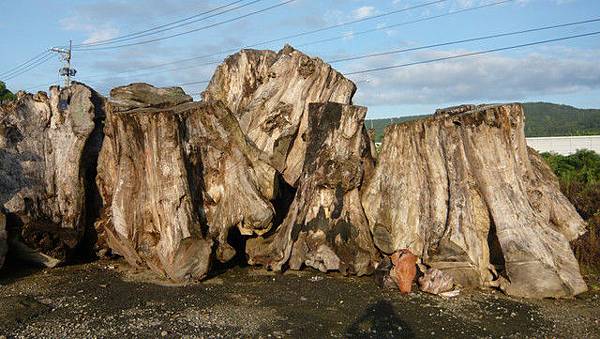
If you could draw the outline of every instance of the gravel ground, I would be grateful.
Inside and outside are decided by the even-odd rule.
[[[0,335],[11,337],[191,337],[195,338],[246,337],[278,338],[283,337],[375,337],[379,338],[392,337],[531,337],[600,338],[600,291],[597,280],[591,282],[591,291],[571,300],[532,300],[514,299],[493,291],[464,291],[456,298],[447,299],[418,292],[404,296],[395,291],[380,289],[371,277],[345,277],[335,274],[327,275],[310,270],[278,274],[251,267],[236,267],[200,283],[184,286],[153,280],[146,272],[133,272],[123,261],[100,261],[91,263],[62,267],[48,270],[8,267],[0,271]]]

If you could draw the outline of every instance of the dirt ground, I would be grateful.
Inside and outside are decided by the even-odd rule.
[[[152,277],[144,272],[134,272],[122,261],[98,261],[92,263],[41,270],[10,265],[0,272],[0,334],[9,337],[37,337],[44,338],[67,337],[188,337],[192,338],[253,337],[271,338],[288,337],[320,338],[327,337],[446,337],[450,338],[463,337],[531,337],[600,338],[600,289],[597,281],[591,281],[591,291],[571,300],[527,300],[510,298],[496,291],[463,291],[458,297],[447,299],[418,292],[405,296],[395,291],[381,289],[372,277],[345,277],[335,274],[324,274],[310,270],[277,274],[253,267],[234,267],[201,283],[179,286],[158,281],[148,282]]]

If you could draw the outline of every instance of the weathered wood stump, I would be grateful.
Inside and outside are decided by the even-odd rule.
[[[288,45],[277,53],[270,51],[244,50],[229,57],[217,69],[206,90],[202,94],[204,101],[222,101],[234,114],[239,120],[243,132],[258,148],[267,154],[269,161],[283,176],[287,183],[295,187],[303,169],[306,146],[303,136],[309,126],[309,103],[336,102],[350,105],[356,88],[353,83],[320,59],[310,57]]]
[[[569,242],[585,232],[585,224],[559,190],[555,177],[535,152],[527,148],[524,135],[524,117],[522,107],[517,104],[455,108],[450,111],[441,110],[432,117],[388,127],[385,132],[382,149],[375,172],[362,191],[362,201],[376,245],[387,254],[406,247],[420,257],[426,265],[448,272],[462,286],[483,286],[496,278],[495,265],[505,279],[502,285],[508,294],[526,297],[562,297],[575,295],[586,290],[577,262],[569,246]]]
[[[112,89],[105,131],[106,135],[100,158],[98,182],[105,205],[103,217],[97,224],[101,237],[111,249],[122,255],[132,264],[147,267],[174,280],[196,279],[204,277],[209,269],[214,242],[217,259],[224,262],[232,258],[236,251],[226,242],[230,227],[238,227],[242,234],[263,234],[270,229],[274,212],[270,201],[275,193],[275,171],[261,159],[261,153],[247,142],[231,112],[219,102],[203,103],[194,102],[179,88],[158,89],[143,83]],[[150,97],[152,101],[143,98]]]
[[[561,192],[554,174],[535,151],[527,148],[523,132],[524,118],[520,104],[484,106],[467,105],[438,110],[433,117],[388,127],[376,167],[374,145],[363,124],[367,108],[351,105],[356,85],[325,63],[287,46],[278,52],[247,50],[231,55],[216,71],[200,102],[195,102],[179,88],[158,88],[139,83],[113,89],[108,103],[94,91],[78,83],[67,89],[51,88],[51,95],[19,93],[16,101],[0,107],[0,266],[4,259],[8,227],[8,246],[23,258],[53,267],[77,249],[86,248],[97,238],[96,246],[124,256],[133,266],[146,267],[172,280],[202,279],[214,261],[227,262],[244,248],[250,263],[276,270],[309,266],[324,271],[338,270],[345,274],[371,274],[382,257],[401,250],[416,256],[393,257],[402,291],[410,291],[417,257],[431,274],[422,280],[432,294],[448,288],[451,280],[463,286],[501,286],[508,294],[526,297],[569,297],[587,290],[568,242],[585,232],[585,224]],[[233,246],[230,231],[237,228],[239,245]]]
[[[361,275],[372,273],[378,259],[378,254],[372,242],[367,223],[360,201],[359,188],[363,181],[364,169],[372,166],[373,159],[370,153],[370,144],[363,124],[367,108],[333,103],[309,105],[307,129],[304,135],[306,145],[303,168],[296,194],[283,223],[274,233],[248,241],[247,248],[251,264],[261,264],[275,270],[281,270],[286,263],[293,269],[299,269],[304,265],[311,266],[324,272],[332,270]]]
[[[86,226],[93,225],[94,211],[99,209],[94,193],[95,162],[102,140],[103,99],[91,89],[75,82],[70,88],[60,89],[54,86],[50,90],[50,97],[44,92],[33,94],[19,92],[16,100],[0,107],[0,209],[11,215],[9,229],[19,233],[10,236],[17,241],[22,241],[31,248],[62,260],[74,252],[86,232]]]

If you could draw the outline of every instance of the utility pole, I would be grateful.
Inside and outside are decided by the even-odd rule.
[[[71,68],[72,46],[72,41],[70,40],[68,49],[57,48],[57,47],[51,49],[52,52],[58,53],[65,62],[65,66],[59,70],[59,74],[64,77],[64,87],[70,87],[71,83],[71,77],[76,75],[77,71],[73,68]]]

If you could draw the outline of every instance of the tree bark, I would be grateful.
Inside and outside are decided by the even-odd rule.
[[[425,264],[449,273],[462,286],[482,286],[491,282],[496,274],[491,264],[495,264],[505,278],[503,286],[508,294],[525,297],[562,297],[575,295],[586,290],[577,262],[569,246],[569,241],[585,232],[585,224],[559,190],[555,177],[535,152],[527,149],[524,134],[524,117],[522,107],[517,104],[455,108],[438,111],[433,117],[392,126],[386,129],[382,149],[375,172],[363,190],[362,201],[376,245],[387,254],[406,247],[421,257]]]
[[[97,224],[102,239],[111,248],[135,265],[145,266],[174,280],[199,279],[205,276],[209,268],[214,242],[217,259],[224,262],[234,257],[235,249],[226,242],[230,227],[238,227],[242,234],[263,234],[270,229],[274,212],[270,201],[276,193],[274,169],[261,159],[262,154],[246,141],[235,118],[228,109],[218,102],[195,103],[179,89],[158,89],[145,84],[112,89],[105,131],[106,135],[100,158],[98,181],[106,207],[102,218]],[[127,99],[133,95],[139,98],[150,96],[157,104],[150,104],[145,100],[139,100],[141,108],[133,108],[137,104]]]
[[[267,154],[270,164],[280,172],[287,183],[295,187],[302,171],[306,146],[303,136],[307,129],[309,117],[308,110],[310,103],[336,102],[350,105],[356,88],[353,83],[320,59],[310,57],[287,45],[277,53],[269,51],[244,50],[227,58],[225,62],[218,67],[206,90],[202,94],[205,101],[222,101],[234,114],[239,120],[242,131],[258,148]]]
[[[66,259],[79,244],[85,233],[85,227],[91,221],[85,210],[94,210],[93,187],[86,186],[90,175],[95,169],[95,161],[102,140],[101,123],[103,116],[103,99],[91,89],[75,82],[70,88],[60,89],[54,86],[50,90],[50,98],[44,91],[34,95],[20,92],[17,99],[0,107],[0,207],[7,213],[15,216],[15,225],[8,225],[10,230],[17,230],[24,243],[33,249],[62,260]]]
[[[364,168],[372,165],[373,159],[370,153],[370,144],[363,124],[367,108],[332,103],[314,104],[309,106],[309,119],[305,134],[306,152],[300,157],[304,161],[302,174],[299,181],[298,189],[285,220],[274,233],[247,241],[247,250],[251,264],[261,264],[274,270],[281,270],[287,263],[291,269],[300,269],[304,264],[323,271],[338,270],[346,274],[368,274],[372,272],[379,257],[373,244],[364,213],[360,201],[359,188],[363,180]]]

